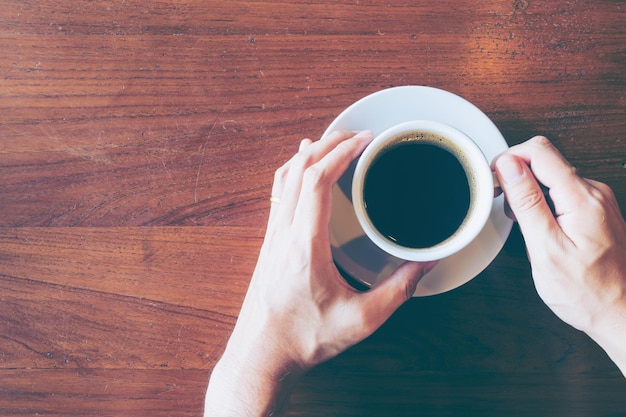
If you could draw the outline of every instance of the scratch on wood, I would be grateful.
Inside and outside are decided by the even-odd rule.
[[[173,181],[173,177],[164,160],[161,160],[161,162],[165,171],[168,176],[168,178],[172,181]]]
[[[219,115],[215,120],[210,130],[207,135],[207,137],[203,145],[199,164],[196,177],[194,189],[194,203],[198,203],[197,196],[197,190],[200,176],[201,168],[203,163],[206,147],[213,131],[219,119]]]
[[[61,138],[57,131],[53,127],[48,130],[41,125],[37,127],[47,137],[49,141],[56,144],[60,149],[60,150],[69,154],[86,160],[109,165],[113,165],[114,163],[108,155],[104,152],[99,152],[97,149],[101,140],[104,131],[100,131],[94,147],[84,146],[73,146]]]

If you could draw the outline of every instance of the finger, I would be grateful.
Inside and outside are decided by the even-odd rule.
[[[576,170],[552,144],[549,140],[542,136],[537,136],[524,143],[512,147],[504,154],[512,154],[520,158],[531,167],[534,177],[549,190],[550,197],[553,203],[557,214],[568,213],[576,210],[582,201],[586,198],[587,184],[585,180],[576,174]]]
[[[426,262],[428,263],[407,262],[402,265],[387,278],[369,291],[353,299],[363,306],[363,315],[364,325],[371,334],[386,321],[400,306],[414,295],[417,286],[422,277],[437,265],[438,261]]]
[[[270,212],[268,222],[268,230],[274,227],[277,221],[278,214],[280,210],[280,201],[282,193],[283,193],[284,185],[288,172],[290,164],[286,163],[276,171],[274,175],[274,181],[272,186],[271,197],[274,198],[274,197],[278,198],[278,201],[270,201]]]
[[[328,232],[328,225],[330,220],[332,200],[332,187],[345,172],[352,161],[360,155],[373,138],[372,131],[363,131],[341,142],[328,152],[320,161],[308,168],[303,178],[302,191],[302,197],[296,212],[297,221],[303,221],[310,226],[309,230],[316,234]]]
[[[577,177],[575,169],[571,165],[549,140],[543,136],[536,136],[521,144],[516,145],[508,149],[504,154],[511,154],[515,155],[531,166],[535,177],[543,184],[550,188],[564,184],[568,184],[572,181],[572,177]]]
[[[301,146],[299,151],[289,162],[289,170],[282,193],[280,210],[290,214],[292,217],[300,197],[303,176],[305,171],[320,160],[340,143],[345,140],[354,136],[356,133],[348,132],[334,132],[318,141],[311,143],[306,146]]]
[[[545,198],[541,187],[524,161],[517,156],[504,154],[495,161],[495,166],[500,183],[508,203],[519,224],[526,241],[529,251],[543,247],[547,241],[551,241],[560,232],[560,228]]]
[[[270,229],[276,222],[277,215],[280,210],[278,206],[281,202],[281,197],[283,193],[288,173],[291,160],[288,161],[275,172],[272,187],[271,195],[272,199],[276,198],[278,201],[271,201],[270,213],[268,223],[268,229]],[[312,142],[310,139],[306,138],[300,142],[299,148],[299,152],[304,151]]]
[[[624,229],[625,226],[620,207],[611,188],[607,185],[603,183],[589,179],[583,179],[587,185],[586,194],[586,199],[581,201],[577,211],[566,213],[558,218],[559,224],[564,231],[570,238],[580,248],[586,243],[592,243],[597,244],[599,239],[603,242],[598,246],[611,245],[610,237],[615,236],[615,232]]]
[[[299,152],[304,152],[307,147],[313,143],[310,139],[306,138],[302,140],[299,147]]]

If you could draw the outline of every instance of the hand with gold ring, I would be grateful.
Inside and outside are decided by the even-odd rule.
[[[335,132],[318,141],[303,140],[296,155],[276,171],[271,194],[271,206],[266,235],[250,285],[236,325],[223,356],[216,366],[211,377],[205,403],[205,416],[240,415],[252,416],[281,415],[287,402],[291,388],[300,375],[317,364],[331,358],[367,337],[380,327],[398,307],[411,297],[420,279],[435,263],[405,263],[385,280],[370,290],[362,293],[352,288],[340,275],[333,262],[330,246],[329,224],[331,212],[333,185],[373,139],[371,132]]]

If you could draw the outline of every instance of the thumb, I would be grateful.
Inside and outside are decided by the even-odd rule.
[[[518,222],[527,244],[529,250],[545,246],[547,234],[559,227],[545,197],[543,191],[526,163],[514,155],[503,155],[494,162],[499,181],[508,203]]]
[[[371,324],[376,328],[383,324],[402,304],[412,297],[420,280],[424,275],[435,267],[438,261],[433,261],[424,263],[412,262],[406,262],[394,271],[390,276],[367,292],[362,294],[365,302],[368,307],[366,321]]]

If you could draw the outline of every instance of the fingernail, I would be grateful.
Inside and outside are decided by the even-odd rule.
[[[512,184],[516,182],[524,176],[524,170],[521,163],[517,158],[511,157],[502,157],[497,161],[496,166],[499,174],[503,180],[505,184]]]
[[[421,267],[421,271],[419,275],[419,277],[420,281],[422,277],[423,277],[437,266],[439,262],[438,260],[434,261],[430,261],[424,264],[421,264],[417,262],[414,262],[416,266]]]
[[[374,137],[372,131],[368,130],[364,130],[362,131],[358,131],[354,137],[354,139],[362,139]]]
[[[311,140],[307,138],[301,140],[299,147],[299,151],[300,151],[304,150],[307,146],[311,144]]]
[[[423,269],[422,272],[423,275],[427,274],[429,272],[433,269],[438,265],[439,261],[438,260],[436,261],[432,261],[426,264]]]

